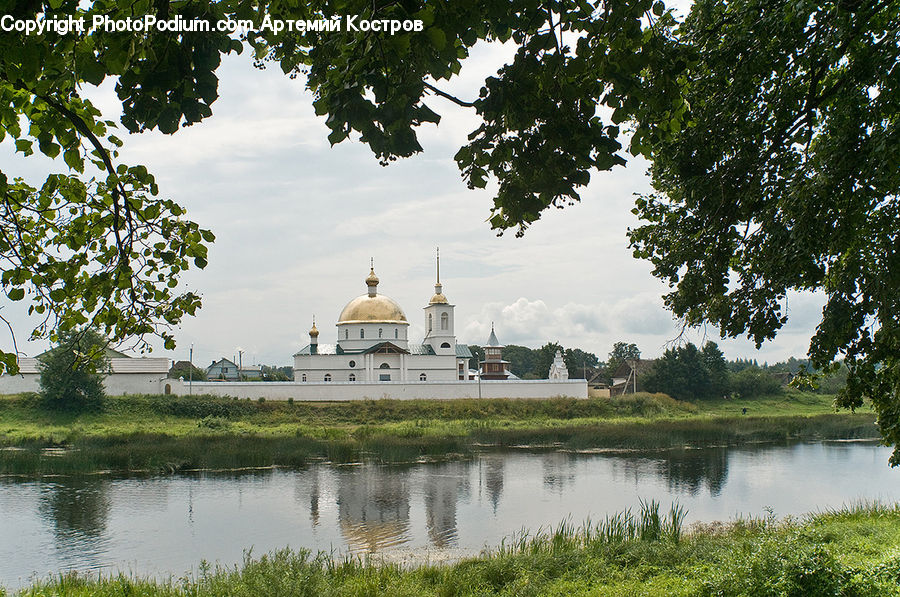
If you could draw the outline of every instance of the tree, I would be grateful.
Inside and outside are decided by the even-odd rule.
[[[186,380],[199,381],[206,381],[206,371],[195,366],[185,361],[177,361],[168,372],[168,377],[175,379],[181,378]]]
[[[109,341],[95,331],[88,328],[64,331],[59,334],[58,345],[38,358],[40,371],[39,380],[42,400],[45,405],[53,409],[78,411],[98,407],[104,396],[103,379],[109,371],[109,361],[105,353]]]
[[[778,394],[782,392],[782,386],[778,379],[773,376],[770,371],[762,369],[756,366],[751,366],[731,375],[731,389],[741,398],[751,398]]]
[[[547,379],[549,376],[549,372],[555,357],[557,351],[564,353],[563,347],[558,343],[550,342],[535,351],[535,356],[534,367],[532,371],[536,376],[537,379]]]
[[[838,404],[853,408],[870,398],[884,439],[895,447],[890,464],[900,465],[900,295],[897,291],[900,274],[900,190],[897,65],[900,60],[900,4],[892,0],[799,2],[787,0],[697,1],[693,5],[672,50],[687,54],[684,93],[690,109],[681,129],[653,143],[651,172],[656,193],[639,199],[635,213],[646,223],[629,233],[636,256],[652,261],[654,274],[673,287],[664,303],[689,326],[713,322],[725,337],[748,335],[759,345],[774,336],[787,320],[787,299],[789,291],[822,291],[827,301],[808,352],[813,367],[830,372],[842,355],[848,369],[847,385],[838,396]]]
[[[566,349],[564,352],[564,359],[570,378],[575,379],[580,379],[585,377],[585,369],[596,367],[599,363],[598,357],[592,353],[587,352],[577,348],[572,349]]]
[[[238,49],[240,44],[223,34],[184,36],[159,33],[106,33],[102,29],[85,34],[17,31],[0,33],[0,141],[12,144],[24,157],[39,153],[64,160],[67,173],[50,173],[38,188],[0,171],[0,285],[10,301],[29,299],[28,313],[43,317],[32,333],[32,338],[71,339],[69,332],[80,326],[91,326],[116,341],[136,336],[138,345],[146,348],[145,335],[160,335],[168,349],[175,345],[169,329],[200,306],[200,298],[192,292],[175,293],[180,273],[192,266],[203,268],[212,233],[183,218],[184,210],[174,201],[157,197],[159,190],[152,175],[142,165],[129,166],[118,161],[118,149],[122,144],[113,122],[104,119],[93,103],[81,96],[83,86],[100,84],[108,77],[118,77],[116,89],[124,108],[123,125],[131,132],[155,128],[172,133],[182,121],[188,125],[210,114],[208,106],[215,98],[216,80],[211,71],[218,65],[220,53]],[[4,12],[20,23],[84,16],[88,24],[96,14],[118,19],[137,14],[171,10],[148,1],[129,3],[100,0],[91,3],[8,1]],[[223,14],[215,5],[180,4],[168,14],[205,18]],[[0,372],[18,371],[15,353],[0,353]]]
[[[523,378],[527,375],[534,372],[537,355],[535,350],[527,347],[515,345],[506,345],[503,349],[503,359],[509,361],[509,368],[510,372],[519,377]]]
[[[641,356],[641,352],[635,343],[616,342],[613,347],[612,351],[608,354],[608,358],[606,368],[606,376],[611,380],[614,373],[624,362],[631,362],[639,360]]]
[[[715,344],[708,341],[701,351],[692,343],[666,350],[662,357],[655,362],[643,381],[647,391],[662,392],[681,400],[718,398],[728,391],[728,374],[724,357]]]

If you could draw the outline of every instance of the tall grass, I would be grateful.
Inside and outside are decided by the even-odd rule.
[[[568,595],[812,596],[836,595],[880,597],[900,595],[900,510],[897,506],[863,505],[786,521],[767,520],[682,533],[683,510],[674,504],[665,516],[653,501],[642,503],[636,515],[625,512],[610,516],[602,524],[576,527],[567,521],[548,531],[523,534],[478,557],[443,566],[402,567],[359,558],[336,558],[329,554],[282,550],[254,558],[249,552],[240,566],[202,565],[197,572],[180,579],[164,581],[123,576],[95,577],[66,574],[38,581],[19,593],[30,596],[119,596],[124,595],[167,596],[291,596],[384,595],[417,596]]]

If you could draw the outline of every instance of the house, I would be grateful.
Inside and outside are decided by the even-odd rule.
[[[217,361],[213,361],[206,369],[207,379],[211,381],[217,380],[234,381],[240,380],[240,377],[238,365],[225,357]]]
[[[656,361],[652,359],[637,359],[623,362],[612,374],[612,383],[609,389],[612,396],[627,394],[632,394],[643,390],[641,383],[641,379],[645,376]]]

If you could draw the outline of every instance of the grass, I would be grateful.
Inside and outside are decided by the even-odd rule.
[[[835,595],[884,597],[900,595],[900,510],[898,506],[860,505],[783,521],[755,519],[720,525],[682,529],[683,513],[676,505],[661,515],[658,503],[644,503],[636,516],[626,511],[595,525],[587,522],[579,528],[565,522],[556,528],[513,538],[497,549],[452,565],[406,568],[358,559],[337,560],[325,554],[285,550],[254,558],[248,553],[242,565],[228,567],[203,565],[196,575],[162,581],[125,576],[91,577],[68,574],[39,581],[17,594],[24,596],[110,596],[114,595],[183,596],[231,595],[237,597],[262,595],[297,596],[365,595],[433,596],[542,595],[651,595],[702,596],[763,595],[806,596]]]
[[[642,394],[611,399],[483,400],[373,400],[333,403],[262,402],[210,397],[135,396],[107,398],[96,412],[74,413],[46,411],[35,394],[0,397],[0,468],[0,473],[25,475],[113,470],[164,472],[200,468],[236,468],[254,466],[301,466],[312,459],[349,463],[365,459],[393,462],[467,455],[486,446],[509,447],[524,445],[579,450],[639,450],[811,439],[877,438],[873,414],[833,413],[830,397],[792,392],[784,395],[749,401],[680,402],[660,394]],[[63,448],[49,455],[46,448]]]

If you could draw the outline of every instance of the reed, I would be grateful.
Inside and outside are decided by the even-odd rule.
[[[638,514],[624,512],[608,516],[601,524],[576,526],[565,520],[556,527],[531,534],[524,532],[479,556],[444,566],[423,565],[414,568],[380,564],[376,560],[286,549],[255,557],[249,551],[241,564],[234,566],[202,564],[197,572],[178,579],[160,580],[118,575],[87,576],[64,574],[37,581],[16,595],[39,597],[62,597],[140,595],[151,597],[228,595],[238,597],[263,596],[399,595],[403,596],[582,595],[817,595],[900,596],[900,508],[896,505],[864,504],[790,520],[727,525],[713,529],[694,528],[682,534],[683,510],[675,504],[662,516],[659,503],[642,501]]]

